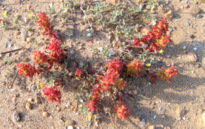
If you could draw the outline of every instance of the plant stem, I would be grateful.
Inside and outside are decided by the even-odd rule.
[[[91,24],[85,11],[84,9],[83,11],[82,5],[80,8],[83,12],[86,18],[91,29],[93,30],[93,28]]]
[[[11,88],[12,88],[15,81],[18,75],[18,71],[19,72],[18,70],[15,75],[14,79],[10,87]]]
[[[6,52],[2,52],[1,54],[5,54],[15,52],[23,49],[21,48],[13,50],[11,50]]]

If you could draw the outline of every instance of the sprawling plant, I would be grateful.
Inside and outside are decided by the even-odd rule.
[[[126,104],[123,100],[124,90],[129,87],[128,83],[130,79],[135,76],[140,77],[142,72],[149,69],[145,66],[145,62],[135,57],[131,58],[133,59],[125,60],[116,58],[106,63],[106,69],[105,73],[94,76],[95,72],[93,69],[87,69],[85,72],[84,69],[76,69],[75,76],[79,79],[90,82],[90,88],[93,84],[93,89],[90,94],[88,98],[87,107],[90,112],[95,112],[99,111],[99,105],[103,100],[106,93],[112,94],[117,93],[121,93],[116,101],[111,102],[114,106],[113,111],[117,111],[117,115],[120,119],[124,120],[130,117],[131,110],[127,108]],[[19,74],[32,78],[37,72],[38,75],[43,72],[50,72],[53,64],[63,62],[66,58],[65,53],[61,46],[63,46],[59,39],[59,35],[53,31],[53,27],[45,13],[41,12],[38,16],[39,20],[38,22],[40,27],[44,29],[43,35],[48,35],[51,41],[47,47],[48,50],[44,52],[38,50],[33,52],[34,56],[35,64],[23,63],[18,64]],[[137,54],[143,54],[143,51],[148,51],[148,53],[155,53],[152,55],[156,55],[156,51],[159,51],[167,46],[171,41],[171,36],[167,35],[168,27],[168,23],[165,18],[164,20],[162,20],[148,32],[148,34],[144,36],[140,39],[134,39],[134,44],[132,45],[140,48],[137,52]],[[52,87],[44,87],[44,95],[47,96],[48,100],[59,104],[61,101],[62,94],[60,90],[62,84],[60,80],[55,79]],[[179,74],[175,66],[174,65],[169,68],[162,67],[160,71],[155,74],[146,75],[152,82],[156,82],[157,78],[165,79],[170,82],[173,77]],[[95,81],[91,83],[92,77]]]

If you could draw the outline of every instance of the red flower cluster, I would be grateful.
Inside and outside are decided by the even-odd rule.
[[[121,90],[124,90],[127,86],[127,82],[122,79],[124,78],[120,78],[120,74],[123,67],[124,64],[125,66],[125,63],[121,60],[122,61],[117,61],[117,59],[113,59],[112,62],[107,62],[108,72],[109,73],[105,75],[100,77],[101,78],[100,82],[100,86],[101,85],[103,90],[106,91],[108,91],[109,90],[111,86],[119,86],[117,87]]]
[[[87,106],[89,110],[89,111],[94,112],[94,111],[98,111],[98,104],[100,103],[100,99],[101,95],[100,86],[97,86],[92,92],[92,94],[89,99],[89,101],[87,105]]]
[[[132,77],[136,75],[139,76],[140,76],[140,72],[145,69],[142,67],[143,63],[139,60],[137,62],[134,58],[133,61],[127,65],[128,70],[127,71],[127,75],[132,76]]]
[[[56,40],[51,40],[53,41],[49,44],[48,48],[51,52],[51,55],[50,55],[52,59],[53,62],[57,62],[61,60],[64,56],[63,55],[63,49],[61,48],[61,44],[62,45],[60,41]]]
[[[51,40],[53,41],[49,44],[48,49],[52,52],[49,54],[47,54],[43,52],[39,51],[34,51],[34,59],[36,64],[39,64],[40,68],[42,64],[48,64],[48,68],[50,68],[52,67],[54,62],[60,62],[64,57],[63,49],[61,47],[62,44],[61,43],[58,39],[59,37],[57,33],[54,33],[53,27],[52,27],[50,22],[48,18],[44,12],[42,12],[37,16],[39,17],[39,21],[38,21],[40,28],[41,26],[44,30],[43,34],[45,35],[49,35],[50,38],[54,38],[56,40]],[[61,80],[57,80],[56,79],[54,88],[52,87],[48,87],[50,88],[45,87],[45,90],[44,95],[48,96],[48,100],[51,101],[55,101],[56,103],[60,103],[61,96],[61,92],[59,90],[61,82]],[[34,74],[38,74],[44,70],[42,69],[36,69],[35,66],[30,65],[32,64],[21,63],[19,65],[18,63],[19,73],[19,74],[30,77],[30,78],[34,76]]]
[[[109,73],[113,73],[117,72],[115,73],[120,74],[120,70],[121,71],[124,64],[125,63],[121,60],[122,61],[117,61],[117,59],[113,59],[112,62],[107,62],[108,71]]]
[[[19,65],[17,66],[19,70],[19,74],[26,76],[30,78],[31,78],[37,73],[38,74],[42,71],[40,69],[36,69],[35,66],[30,65],[32,64],[24,63],[19,63],[21,64],[17,64]]]
[[[146,50],[149,50],[149,52],[154,52],[156,50],[158,51],[165,47],[167,47],[165,46],[171,42],[171,36],[169,35],[167,35],[168,27],[168,23],[166,19],[166,18],[162,20],[157,24],[157,25],[152,28],[153,30],[149,32],[147,32],[149,33],[140,39],[134,39],[134,43],[133,46],[146,46]]]
[[[92,95],[90,96],[89,101],[87,105],[87,106],[89,109],[89,111],[97,111],[98,109],[98,105],[100,102],[100,98],[103,91],[107,91],[112,87],[116,87],[120,90],[124,90],[127,86],[127,82],[122,78],[120,78],[120,74],[122,70],[123,66],[126,64],[122,61],[117,61],[117,59],[115,59],[110,62],[107,62],[108,72],[108,74],[103,75],[105,76],[100,76],[99,79],[99,86],[98,86],[92,91]],[[123,117],[126,118],[127,118],[127,116]],[[120,110],[120,106],[118,109]],[[122,110],[124,110],[123,108]]]
[[[76,76],[80,77],[84,74],[82,69],[77,69],[75,73],[75,77]]]
[[[169,83],[173,77],[179,75],[179,74],[175,66],[173,64],[171,67],[166,69],[167,68],[162,67],[162,70],[158,72],[158,77],[160,77],[162,79],[167,79]]]
[[[126,80],[125,82],[122,78],[121,79],[119,74],[116,73],[118,72],[112,72],[110,73],[109,73],[103,76],[101,76],[100,85],[101,85],[103,90],[106,91],[108,91],[109,90],[111,86],[118,86],[118,87],[120,90],[124,90],[127,86]]]
[[[58,105],[61,101],[61,93],[58,88],[60,86],[55,85],[54,87],[45,87],[44,90],[45,88],[44,95],[46,95],[47,96],[49,101],[55,101]]]
[[[34,57],[35,63],[40,64],[47,64],[52,65],[51,59],[50,56],[49,56],[46,54],[40,51],[34,51],[33,54],[34,52]]]
[[[157,80],[157,75],[153,74],[149,75],[148,74],[148,78],[152,81],[151,82],[155,83]]]
[[[120,102],[117,106],[116,105],[115,111],[117,111],[117,114],[120,119],[124,120],[130,117],[131,110],[130,112],[129,108],[128,110],[126,106],[122,101],[122,98]]]
[[[43,34],[46,35],[50,35],[48,36],[56,39],[60,38],[59,37],[57,33],[54,33],[53,27],[52,27],[50,22],[48,18],[49,17],[47,17],[45,12],[40,12],[42,13],[38,14],[39,21],[38,22],[40,27],[44,28],[44,30]]]

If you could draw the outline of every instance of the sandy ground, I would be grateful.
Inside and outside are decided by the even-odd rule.
[[[205,45],[205,3],[196,4],[191,0],[187,0],[189,8],[181,8],[186,5],[186,0],[173,0],[169,1],[168,6],[172,11],[174,15],[173,19],[169,19],[171,33],[173,42],[165,50],[164,54],[160,56],[160,60],[167,66],[173,64],[178,68],[180,75],[174,78],[170,83],[161,80],[154,84],[150,84],[141,77],[136,85],[137,93],[135,100],[128,100],[129,106],[132,110],[132,117],[128,120],[120,121],[113,112],[112,116],[114,122],[111,122],[110,117],[106,114],[100,114],[102,117],[102,122],[99,127],[95,126],[95,122],[92,120],[92,126],[89,126],[88,114],[79,113],[76,109],[76,105],[81,103],[76,100],[76,96],[81,96],[81,92],[74,89],[68,77],[66,85],[71,86],[63,91],[62,103],[59,106],[45,100],[41,103],[35,101],[39,96],[43,96],[39,86],[42,81],[35,77],[29,80],[19,75],[12,88],[10,86],[16,74],[16,65],[26,59],[31,62],[32,52],[30,51],[40,49],[41,50],[45,48],[43,37],[40,33],[28,33],[33,42],[28,43],[22,39],[22,34],[18,35],[17,29],[13,18],[15,14],[20,14],[22,18],[18,23],[22,25],[20,32],[30,27],[39,30],[32,21],[27,24],[24,23],[24,18],[29,18],[28,14],[33,13],[28,8],[29,3],[35,9],[36,13],[43,11],[49,13],[49,0],[23,2],[20,6],[17,0],[0,0],[0,19],[3,18],[3,13],[6,9],[11,15],[9,18],[12,24],[7,31],[1,28],[0,35],[0,51],[3,52],[24,47],[24,50],[5,55],[0,57],[0,81],[0,124],[0,129],[13,129],[17,128],[30,129],[59,129],[66,128],[66,120],[70,119],[75,121],[74,128],[92,128],[117,129],[122,128],[127,129],[150,128],[154,127],[157,129],[200,129],[205,128],[205,124],[202,116],[205,111],[205,57],[205,53],[204,49]],[[84,50],[76,48],[76,58],[84,60],[92,60],[95,62],[102,60],[99,56],[92,53],[90,49],[94,46],[104,45],[102,44],[108,40],[99,41],[99,43],[87,43]],[[74,39],[68,38],[63,42],[67,46],[72,46],[72,42],[86,42],[86,35],[83,31],[82,27],[77,26],[79,33],[77,31]],[[60,23],[55,25],[55,28],[63,32],[72,27],[65,26]],[[27,110],[26,105],[29,97],[34,99],[32,110]],[[12,115],[16,112],[20,113],[21,121],[16,123]],[[57,13],[63,7],[61,3],[54,1],[54,5]],[[146,124],[136,118],[146,114]],[[196,6],[201,9],[199,14],[194,14],[192,8]],[[193,54],[188,54],[191,52],[198,56],[197,62],[193,62]],[[43,110],[49,113],[48,117],[42,117]],[[57,110],[60,106],[60,111]]]

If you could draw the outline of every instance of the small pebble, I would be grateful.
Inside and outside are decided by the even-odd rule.
[[[152,24],[154,26],[158,23],[155,21],[153,21]]]
[[[69,101],[66,105],[66,107],[68,107],[72,105],[71,101],[70,103]]]
[[[169,17],[167,18],[171,19],[173,18],[173,12],[171,10],[169,11],[165,14],[165,17]]]
[[[44,117],[48,117],[48,113],[44,111],[42,114]]]
[[[189,6],[190,5],[186,4],[185,3],[184,8],[189,8]]]
[[[203,15],[199,14],[198,13],[197,18],[203,18]]]
[[[183,46],[183,49],[186,50],[187,48],[187,46]]]
[[[28,23],[28,18],[24,18],[25,25],[26,24]]]
[[[73,126],[68,126],[67,129],[74,129]]]
[[[91,33],[89,33],[88,32],[87,37],[91,37]]]
[[[159,110],[162,111],[162,108],[160,106]]]
[[[116,52],[112,51],[110,52],[110,56],[115,56],[116,54]]]
[[[32,108],[32,104],[30,103],[26,103],[26,109],[31,110]]]
[[[83,103],[84,102],[83,99],[79,99],[79,102]]]
[[[18,13],[13,16],[17,19],[19,19],[20,15],[20,13],[19,15]]]
[[[190,24],[187,20],[186,25],[189,26],[190,26]]]
[[[29,37],[26,39],[27,43],[30,43],[31,42],[31,38]]]
[[[157,117],[155,114],[153,118],[156,119]]]
[[[141,120],[143,121],[141,121],[144,126],[147,122],[145,118],[143,119]]]
[[[75,121],[68,119],[70,120],[66,120],[65,123],[66,126],[70,126],[75,124]]]
[[[88,126],[91,126],[92,124],[91,120],[88,124]]]
[[[199,49],[196,47],[194,47],[193,50],[196,51]]]
[[[34,102],[34,99],[32,98],[28,98],[28,102]]]
[[[137,122],[140,122],[140,117],[138,115],[136,118]]]
[[[187,56],[187,59],[192,62],[196,62],[198,59],[197,55],[193,52],[189,52]]]
[[[27,29],[23,29],[21,33],[22,37],[22,38],[25,42],[28,34],[28,30]]]
[[[156,126],[152,125],[151,126],[150,125],[148,129],[155,129],[155,127]]]
[[[195,6],[191,8],[191,13],[195,14],[199,14],[200,13],[200,9],[196,6]]]
[[[146,115],[141,115],[140,118],[141,120],[146,118]]]
[[[21,120],[20,114],[15,111],[13,114],[13,120],[15,120],[17,122]]]
[[[204,125],[205,127],[205,111],[202,115],[203,126]]]
[[[15,103],[16,101],[16,97],[13,97],[12,99],[12,103]]]
[[[56,109],[57,112],[60,112],[61,110],[60,106],[59,108],[58,106]]]
[[[21,32],[17,30],[15,33],[16,37],[18,34],[19,36]]]
[[[158,61],[157,64],[158,67],[161,67],[163,63],[162,61]]]

